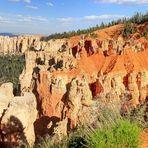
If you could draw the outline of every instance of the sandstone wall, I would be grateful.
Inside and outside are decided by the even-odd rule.
[[[36,125],[37,135],[42,135],[47,132],[55,131],[50,129],[62,130],[57,128],[57,124],[61,122],[61,124],[65,123],[66,124],[73,128],[82,121],[83,112],[85,112],[93,106],[96,99],[102,99],[110,101],[122,102],[125,105],[135,107],[139,104],[144,102],[146,98],[147,94],[147,84],[148,86],[147,78],[148,68],[146,63],[148,63],[147,59],[142,57],[147,56],[148,52],[146,51],[139,53],[134,53],[134,52],[124,55],[120,55],[116,58],[113,56],[109,57],[104,57],[100,55],[85,56],[79,59],[78,63],[76,68],[71,69],[67,68],[63,69],[62,67],[58,69],[54,69],[53,71],[47,70],[51,65],[46,61],[43,65],[39,65],[33,61],[30,63],[34,63],[33,65],[28,63],[30,67],[31,72],[26,75],[26,80],[29,79],[28,82],[23,78],[21,81],[23,87],[23,81],[29,84],[34,83],[30,89],[33,91],[36,96],[39,116],[38,120],[35,125]],[[102,91],[99,91],[96,98],[92,98],[93,90],[95,89],[91,89],[90,84],[96,82],[99,78],[99,85],[94,85],[101,88],[95,88],[98,89],[102,89]],[[127,58],[135,58],[142,59],[136,63],[131,63],[135,65],[134,66],[131,71]],[[45,52],[40,52],[39,57],[45,56],[45,61],[51,58],[50,55]],[[34,66],[39,68],[39,72],[35,74],[32,74],[32,69]],[[137,78],[140,72],[140,85],[138,87]],[[44,124],[40,121],[44,117],[49,117],[44,122]],[[124,81],[125,77],[127,77],[126,85]],[[57,56],[62,53],[57,52]],[[141,68],[137,65],[142,64]],[[91,61],[96,58],[95,62]],[[66,118],[68,118],[68,122],[66,122]],[[34,53],[27,52],[33,55]],[[113,59],[113,66],[111,64]],[[34,59],[36,58],[36,54],[35,54]],[[66,58],[62,59],[66,61]],[[83,64],[85,60],[86,64]],[[133,61],[132,59],[129,61]]]
[[[10,37],[6,36],[0,36],[0,54],[10,54],[21,53],[25,53],[25,51],[32,50],[37,50],[35,51],[43,50],[49,52],[49,51],[53,52],[57,52],[61,47],[61,44],[62,46],[64,42],[65,44],[65,40],[51,40],[47,42],[43,41],[41,41],[41,36],[32,36],[34,35],[30,36],[32,35],[29,36],[25,35],[23,36]]]
[[[76,44],[72,44],[71,46],[71,39],[58,39],[54,40],[54,39],[47,41],[41,41],[42,36],[25,35],[23,36],[10,37],[6,36],[0,36],[0,54],[6,54],[23,53],[28,50],[34,50],[38,51],[42,50],[53,53],[56,52],[62,48],[60,47],[66,43],[66,41],[69,45],[68,49],[69,48],[71,48],[71,49],[77,46],[79,42],[80,43],[82,42],[84,43],[84,47],[88,47],[86,49],[88,54],[92,54],[94,52],[104,52],[105,55],[118,54],[123,54],[124,51],[129,48],[136,52],[138,52],[146,49],[147,47],[147,42],[143,42],[131,39],[132,40],[125,41],[121,36],[116,40],[106,39],[102,40],[98,39],[94,40],[95,39],[90,39],[83,41],[84,39],[81,41],[81,40]]]
[[[5,93],[2,86],[4,97],[2,95],[2,110],[0,113],[2,115],[4,109],[10,104],[2,121],[5,125],[11,114],[23,122],[22,126],[28,128],[24,130],[26,138],[28,142],[34,142],[33,126],[32,125],[35,120],[35,131],[36,137],[46,134],[55,134],[58,138],[62,135],[66,135],[68,128],[74,128],[79,123],[84,121],[82,114],[91,115],[93,110],[96,110],[99,104],[97,103],[99,99],[109,102],[113,100],[127,106],[137,107],[139,104],[144,102],[147,96],[148,92],[147,88],[148,84],[148,58],[147,60],[148,52],[146,49],[143,50],[142,44],[138,44],[137,47],[132,46],[134,41],[129,41],[129,44],[121,38],[115,41],[109,40],[100,40],[98,45],[94,40],[92,44],[90,39],[86,41],[88,42],[80,41],[85,45],[77,44],[74,48],[69,46],[69,42],[64,39],[62,40],[51,40],[47,42],[40,41],[40,37],[24,36],[11,38],[7,37],[1,37],[0,45],[2,53],[11,53],[20,52],[25,54],[26,61],[26,65],[20,77],[21,91],[22,97],[18,98],[11,96],[12,92],[8,92],[8,100],[4,101]],[[25,120],[22,116],[22,112],[27,112],[27,117]],[[27,94],[24,92],[32,92],[36,97],[35,99],[31,94]],[[36,120],[36,107],[38,112],[38,116]],[[32,114],[33,116],[32,120],[28,121]],[[32,100],[36,100],[37,108],[34,101]],[[5,133],[5,128],[2,128]],[[11,101],[12,97],[14,101]],[[23,104],[21,108],[19,106]],[[30,109],[32,106],[33,110]]]
[[[35,44],[33,43],[40,41],[40,37],[34,36],[22,36],[12,37],[4,36],[0,36],[0,53],[5,54],[9,54],[7,53],[11,54],[18,53],[23,53],[27,50],[33,45]]]

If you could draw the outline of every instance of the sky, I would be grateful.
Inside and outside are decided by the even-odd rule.
[[[138,12],[144,13],[148,12],[148,0],[0,0],[0,32],[8,32],[16,34],[43,34],[48,35],[53,33],[67,31],[80,29],[84,29],[101,23],[102,22],[107,22],[118,19],[124,17],[129,17]]]

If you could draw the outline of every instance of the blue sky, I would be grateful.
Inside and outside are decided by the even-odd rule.
[[[113,20],[115,20],[119,18],[132,16],[136,12],[141,12],[143,13],[148,12],[148,0],[1,0],[0,7],[0,32],[4,32],[38,34],[49,34],[53,33],[79,29],[85,28],[99,24],[103,21],[103,22],[107,22]]]

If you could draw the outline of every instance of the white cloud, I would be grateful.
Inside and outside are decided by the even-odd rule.
[[[84,21],[89,21],[102,20],[100,21],[104,20],[108,20],[112,19],[113,20],[125,17],[127,17],[127,16],[115,14],[111,15],[112,14],[105,14],[103,15],[93,15],[87,16],[76,18],[72,17],[64,18],[58,18],[58,21],[60,21],[60,23],[66,24],[70,24],[75,22]]]
[[[79,28],[81,29],[85,27],[93,26],[103,21],[106,22],[110,20],[113,20],[117,18],[120,18],[124,15],[115,15],[117,14],[111,15],[104,14],[106,15],[93,15],[78,17],[59,18],[55,19],[56,18],[49,18],[42,16],[27,15],[19,14],[1,14],[0,17],[0,32],[7,31],[7,32],[26,33],[38,33],[43,34],[41,33],[47,34],[51,33],[67,31],[71,30],[75,30]]]
[[[66,18],[58,18],[58,21],[64,24],[69,24],[80,20],[82,18],[77,18],[70,17]]]
[[[0,16],[0,23],[9,23],[8,19],[4,17]]]
[[[105,14],[104,15],[100,15],[98,16],[94,15],[90,16],[85,16],[84,19],[87,20],[98,20],[101,19],[99,20],[112,19],[116,19],[126,17],[123,15],[118,15],[114,14],[116,15]]]
[[[31,3],[31,0],[9,0],[7,1],[14,2],[18,2],[22,1],[26,3]]]
[[[28,5],[24,7],[27,7],[25,8],[34,9],[38,9],[38,7],[36,6]]]
[[[53,3],[49,2],[48,2],[45,4],[51,7],[55,6],[54,5]]]
[[[26,22],[46,22],[49,20],[45,17],[39,16],[29,16],[17,15],[16,18],[17,21]]]
[[[47,34],[56,32],[60,32],[63,28],[57,23],[59,23],[56,19],[52,19],[48,18],[45,16],[32,15],[16,14],[0,14],[0,32],[8,32],[19,33],[42,34]]]
[[[122,4],[126,4],[135,5],[148,5],[148,0],[96,0],[97,2],[108,3]]]
[[[44,21],[44,23],[49,21],[46,17],[40,16],[26,16],[19,14],[15,15],[13,15],[2,17],[4,16],[0,16],[0,23],[12,23],[16,24],[20,22],[29,23],[38,23],[36,22],[40,23],[38,22],[43,23]]]

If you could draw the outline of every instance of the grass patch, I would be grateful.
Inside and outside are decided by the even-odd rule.
[[[138,125],[127,120],[122,120],[124,119],[117,121],[117,123],[110,128],[97,129],[93,131],[91,132],[93,133],[88,134],[88,138],[87,143],[88,141],[88,147],[95,148],[126,148],[138,148],[138,147],[140,143],[139,136],[141,130],[140,129]]]

